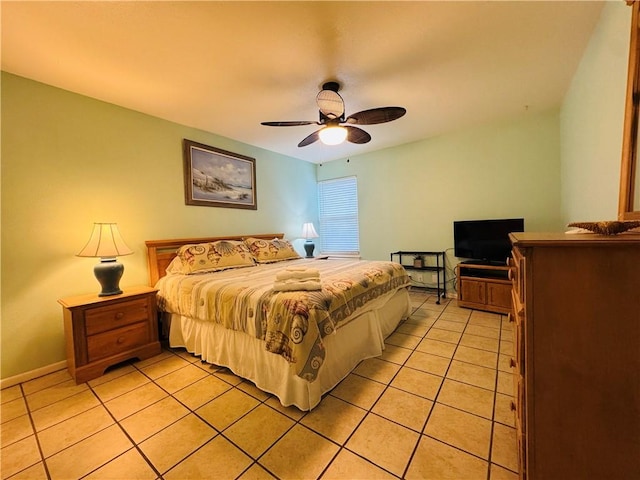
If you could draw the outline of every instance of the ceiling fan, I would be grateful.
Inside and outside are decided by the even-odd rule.
[[[328,145],[337,145],[345,140],[357,144],[363,144],[371,141],[371,136],[365,131],[353,125],[368,125],[384,123],[398,119],[406,113],[406,109],[401,107],[380,107],[362,111],[352,114],[345,118],[344,100],[338,93],[340,86],[338,82],[331,81],[323,84],[322,90],[316,95],[316,102],[319,108],[319,121],[283,121],[261,122],[262,125],[271,126],[286,126],[321,125],[320,129],[307,136],[297,145],[302,148],[319,140]]]

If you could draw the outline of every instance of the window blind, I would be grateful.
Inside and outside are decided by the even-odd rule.
[[[319,216],[319,233],[322,238],[322,253],[337,255],[359,255],[359,233],[357,187],[357,178],[354,176],[318,182]]]

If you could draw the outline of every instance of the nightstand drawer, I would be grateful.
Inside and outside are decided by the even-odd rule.
[[[105,357],[114,355],[144,345],[149,342],[148,322],[140,322],[135,324],[96,335],[90,336],[87,339],[88,360],[91,362]]]
[[[148,303],[146,298],[139,299],[122,302],[109,306],[103,306],[87,310],[85,315],[86,323],[86,334],[89,336],[131,324],[143,321],[149,318]]]

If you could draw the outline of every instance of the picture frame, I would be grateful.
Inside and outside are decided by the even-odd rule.
[[[186,205],[248,209],[257,210],[257,197],[255,159],[253,158],[203,144],[184,138],[183,142],[184,164],[184,179],[185,201]]]

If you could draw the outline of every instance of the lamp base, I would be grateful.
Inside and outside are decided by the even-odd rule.
[[[124,271],[124,266],[117,262],[115,258],[103,258],[100,263],[94,267],[94,273],[96,278],[102,287],[102,291],[97,295],[102,296],[108,296],[120,294],[123,292],[119,287],[119,283]]]
[[[304,247],[306,254],[306,258],[313,258],[313,253],[315,248],[315,244],[309,240],[308,240],[304,243]]]

